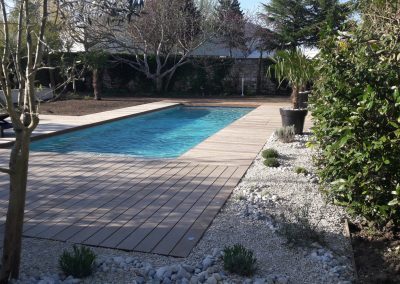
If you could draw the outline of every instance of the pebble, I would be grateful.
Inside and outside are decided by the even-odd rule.
[[[211,275],[208,279],[207,277],[206,283],[209,284],[217,284],[217,280],[212,276]]]
[[[214,261],[214,258],[212,256],[208,255],[203,259],[202,263],[202,267],[204,271],[205,270],[209,267],[213,265]]]

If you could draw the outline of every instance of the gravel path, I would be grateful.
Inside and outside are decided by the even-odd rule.
[[[349,241],[343,236],[343,218],[347,216],[342,209],[326,203],[318,189],[318,179],[313,175],[312,158],[313,150],[305,147],[308,136],[297,136],[294,143],[284,144],[271,137],[264,147],[278,149],[281,166],[277,168],[268,168],[263,165],[263,158],[259,155],[212,224],[188,258],[184,259],[98,248],[92,248],[98,256],[96,272],[93,276],[82,280],[60,275],[57,267],[58,258],[64,249],[71,248],[70,244],[52,241],[26,238],[23,241],[23,250],[21,279],[18,283],[139,283],[311,283],[352,283],[352,270]],[[258,269],[256,275],[250,279],[239,277],[223,271],[221,257],[221,250],[224,246],[239,243],[254,251],[258,261]],[[294,169],[299,166],[306,168],[311,174],[295,174]],[[288,237],[296,242],[288,244]],[[298,224],[308,224],[308,228]]]

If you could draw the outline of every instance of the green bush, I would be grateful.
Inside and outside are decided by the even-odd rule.
[[[325,189],[336,203],[347,206],[351,212],[359,214],[381,226],[390,220],[400,225],[400,94],[399,90],[400,74],[400,42],[398,38],[400,26],[393,24],[400,10],[387,1],[387,5],[379,8],[373,5],[366,7],[368,13],[362,14],[364,18],[358,27],[350,29],[340,37],[333,35],[327,38],[321,47],[319,66],[320,79],[316,82],[314,94],[311,98],[312,112],[314,123],[313,131],[316,144],[319,148],[318,164],[320,179],[325,182]]]
[[[279,140],[280,141],[284,143],[290,143],[294,141],[295,137],[295,133],[294,126],[285,126],[287,127],[282,127],[276,130],[275,133],[275,134]]]
[[[268,158],[264,160],[264,165],[268,167],[279,167],[280,165],[279,161],[275,158]]]
[[[236,244],[230,247],[225,247],[223,253],[223,257],[224,269],[230,272],[245,276],[251,276],[256,271],[256,267],[257,259],[253,255],[253,251],[246,249],[242,244]]]
[[[60,268],[64,273],[66,275],[72,275],[73,277],[80,278],[86,277],[92,274],[93,270],[94,263],[96,256],[92,250],[88,248],[82,246],[78,248],[75,244],[72,252],[65,250],[63,252],[59,259],[59,264]]]
[[[298,174],[302,174],[307,175],[309,173],[307,169],[303,167],[296,167],[295,169],[295,173]]]
[[[266,159],[267,158],[278,158],[279,155],[277,150],[271,148],[264,150],[262,153],[262,157]]]

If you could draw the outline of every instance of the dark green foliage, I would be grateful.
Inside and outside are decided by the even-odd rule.
[[[189,42],[193,40],[193,37],[195,37],[199,35],[201,31],[201,20],[202,22],[201,14],[194,2],[194,0],[183,0],[182,10],[183,10],[185,17],[185,28],[186,26],[185,32],[187,33],[181,36],[181,41],[184,43]]]
[[[278,39],[282,46],[294,48],[303,45],[307,45],[312,46],[316,45],[320,37],[321,30],[330,29],[337,29],[344,21],[351,11],[349,4],[344,4],[337,0],[320,1],[318,0],[271,0],[268,4],[264,4],[265,14],[268,24],[274,27],[278,35]]]
[[[256,266],[257,260],[253,255],[253,251],[246,249],[242,244],[236,244],[232,246],[224,248],[223,255],[224,269],[230,272],[245,276],[249,276],[253,275],[257,268]]]
[[[217,12],[217,20],[218,34],[225,44],[230,50],[230,55],[232,58],[232,49],[237,48],[241,49],[245,49],[246,40],[245,39],[245,23],[243,13],[241,10],[239,0],[219,0],[216,8]]]
[[[295,173],[298,174],[302,174],[307,175],[309,173],[307,169],[303,167],[296,167],[295,169]]]
[[[78,247],[74,244],[72,252],[65,250],[62,254],[59,259],[59,268],[63,271],[65,275],[71,275],[77,278],[83,278],[88,276],[92,274],[93,270],[94,263],[96,256],[92,250],[83,246]]]
[[[109,54],[103,51],[99,50],[95,50],[86,52],[83,53],[79,53],[78,57],[82,62],[84,64],[91,70],[96,69],[100,69],[106,67],[107,63],[109,63]]]
[[[400,45],[399,40],[400,26],[395,23],[400,11],[398,7],[393,6],[387,0],[385,5],[381,10],[372,5],[367,8],[368,13],[363,16],[364,24],[349,30],[346,35],[339,38],[334,34],[323,43],[320,56],[319,71],[322,75],[316,86],[315,95],[311,96],[315,141],[321,150],[318,160],[319,164],[319,175],[326,185],[326,191],[337,204],[346,205],[350,210],[382,225],[390,220],[400,225],[400,94],[399,90],[400,74]]]
[[[264,161],[264,165],[268,167],[279,167],[280,165],[279,161],[275,158],[266,158]]]
[[[278,158],[279,154],[277,150],[271,148],[264,150],[262,153],[262,157],[266,159],[267,158]]]

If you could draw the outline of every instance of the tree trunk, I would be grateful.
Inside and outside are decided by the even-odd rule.
[[[56,86],[54,73],[54,69],[50,68],[49,71],[50,85],[52,86],[50,86],[52,90],[53,96],[54,99],[55,95],[55,90]],[[48,56],[48,64],[51,68],[52,64],[51,60],[51,56],[49,53]]]
[[[165,86],[165,90],[168,91],[170,87],[170,85],[172,78],[176,71],[176,69],[173,69],[168,76],[167,81]]]
[[[262,71],[262,67],[263,59],[262,61],[263,55],[263,53],[260,49],[260,55],[258,61],[257,77],[256,86],[256,95],[259,96],[261,91],[262,75],[261,76]]]
[[[99,68],[95,68],[92,72],[92,83],[94,95],[94,99],[97,100],[101,100],[101,95],[102,87],[101,78],[100,78],[102,73],[100,69]]]
[[[157,93],[161,93],[163,89],[163,78],[159,76],[156,76],[154,80],[155,80],[156,88]]]
[[[29,157],[29,153],[30,135],[29,131],[24,129],[25,130],[16,130],[16,140],[10,156],[10,185],[9,200],[3,245],[2,268],[1,266],[0,282],[1,284],[6,283],[11,279],[17,279],[19,275],[22,237],[25,204],[26,190],[28,169]]]
[[[297,86],[292,86],[292,92],[291,96],[293,107],[293,109],[299,109],[299,87]]]

